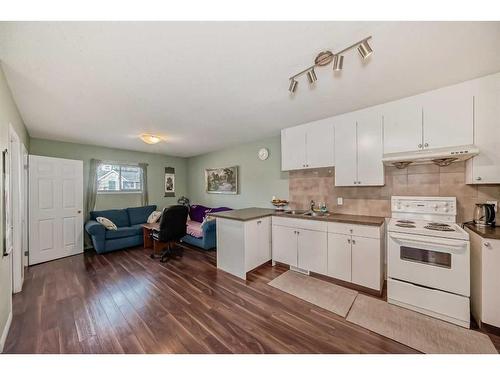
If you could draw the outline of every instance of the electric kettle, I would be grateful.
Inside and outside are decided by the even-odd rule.
[[[474,215],[474,224],[478,226],[495,226],[495,205],[491,204],[483,203],[476,204]]]

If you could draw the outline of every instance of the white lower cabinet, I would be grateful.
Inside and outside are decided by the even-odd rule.
[[[273,261],[275,261],[297,267],[297,249],[298,239],[296,233],[296,229],[291,227],[282,226],[276,225],[272,225],[272,257]]]
[[[217,223],[216,227],[217,235],[217,268],[221,269],[243,279],[246,279],[246,273],[255,268],[271,260],[271,217],[262,218],[248,221],[243,221],[221,218],[217,218]]]
[[[500,268],[500,240],[484,238],[471,230],[467,229],[470,236],[471,252],[471,308],[472,314],[480,326],[482,322],[500,328],[500,274],[498,271]]]
[[[351,282],[351,236],[349,235],[333,233],[328,233],[328,265],[327,274],[334,278],[346,281]]]
[[[354,225],[333,223],[329,225],[329,231],[336,231],[340,233],[328,233],[328,268],[327,272],[328,276],[379,291],[381,291],[383,284],[383,226],[379,227],[360,225]],[[352,235],[360,233],[368,237]]]
[[[379,239],[360,237],[352,237],[352,247],[351,282],[369,288],[377,290],[381,290],[382,276],[383,278],[382,269],[381,245]]]
[[[308,270],[316,273],[325,274],[327,273],[327,233],[325,232],[314,231],[310,230],[298,229],[298,268]]]
[[[339,223],[327,223],[318,221],[279,217],[273,218],[272,233],[272,261],[283,263],[303,270],[325,275],[341,280],[360,285],[374,290],[381,291],[383,283],[383,274],[384,226],[355,225]]]

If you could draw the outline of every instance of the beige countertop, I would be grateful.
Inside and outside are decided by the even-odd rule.
[[[274,209],[252,207],[252,208],[239,209],[230,211],[226,211],[212,214],[209,215],[216,218],[221,218],[242,221],[247,221],[269,216],[274,216],[296,218],[310,220],[347,223],[354,224],[380,226],[385,222],[385,218],[376,216],[351,215],[330,213],[328,216],[307,216],[300,214],[286,214],[282,211],[278,211]]]
[[[500,240],[500,226],[494,227],[489,226],[487,227],[480,227],[475,225],[471,223],[465,225],[465,227],[469,229],[484,238]]]

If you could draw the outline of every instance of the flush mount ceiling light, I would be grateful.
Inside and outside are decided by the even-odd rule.
[[[142,134],[141,136],[140,134],[140,139],[147,144],[156,144],[160,142],[162,140],[161,137],[151,134]]]
[[[333,61],[333,71],[341,71],[343,68],[344,53],[356,47],[363,60],[367,58],[374,52],[368,43],[368,40],[372,38],[370,36],[362,40],[361,40],[338,52],[334,53],[330,51],[321,51],[316,57],[313,65],[309,67],[289,78],[290,82],[289,91],[292,95],[296,92],[298,84],[296,78],[305,74],[306,74],[310,85],[317,81],[317,77],[315,73],[314,68],[318,66],[325,66],[329,64]]]

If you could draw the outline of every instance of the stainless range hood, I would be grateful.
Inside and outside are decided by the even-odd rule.
[[[467,160],[474,156],[479,154],[479,149],[473,145],[464,145],[466,146],[451,147],[428,150],[410,152],[394,153],[384,154],[382,160],[385,165],[395,166],[399,168],[404,168],[409,165],[422,164],[436,164],[441,166],[445,166],[457,161]]]

